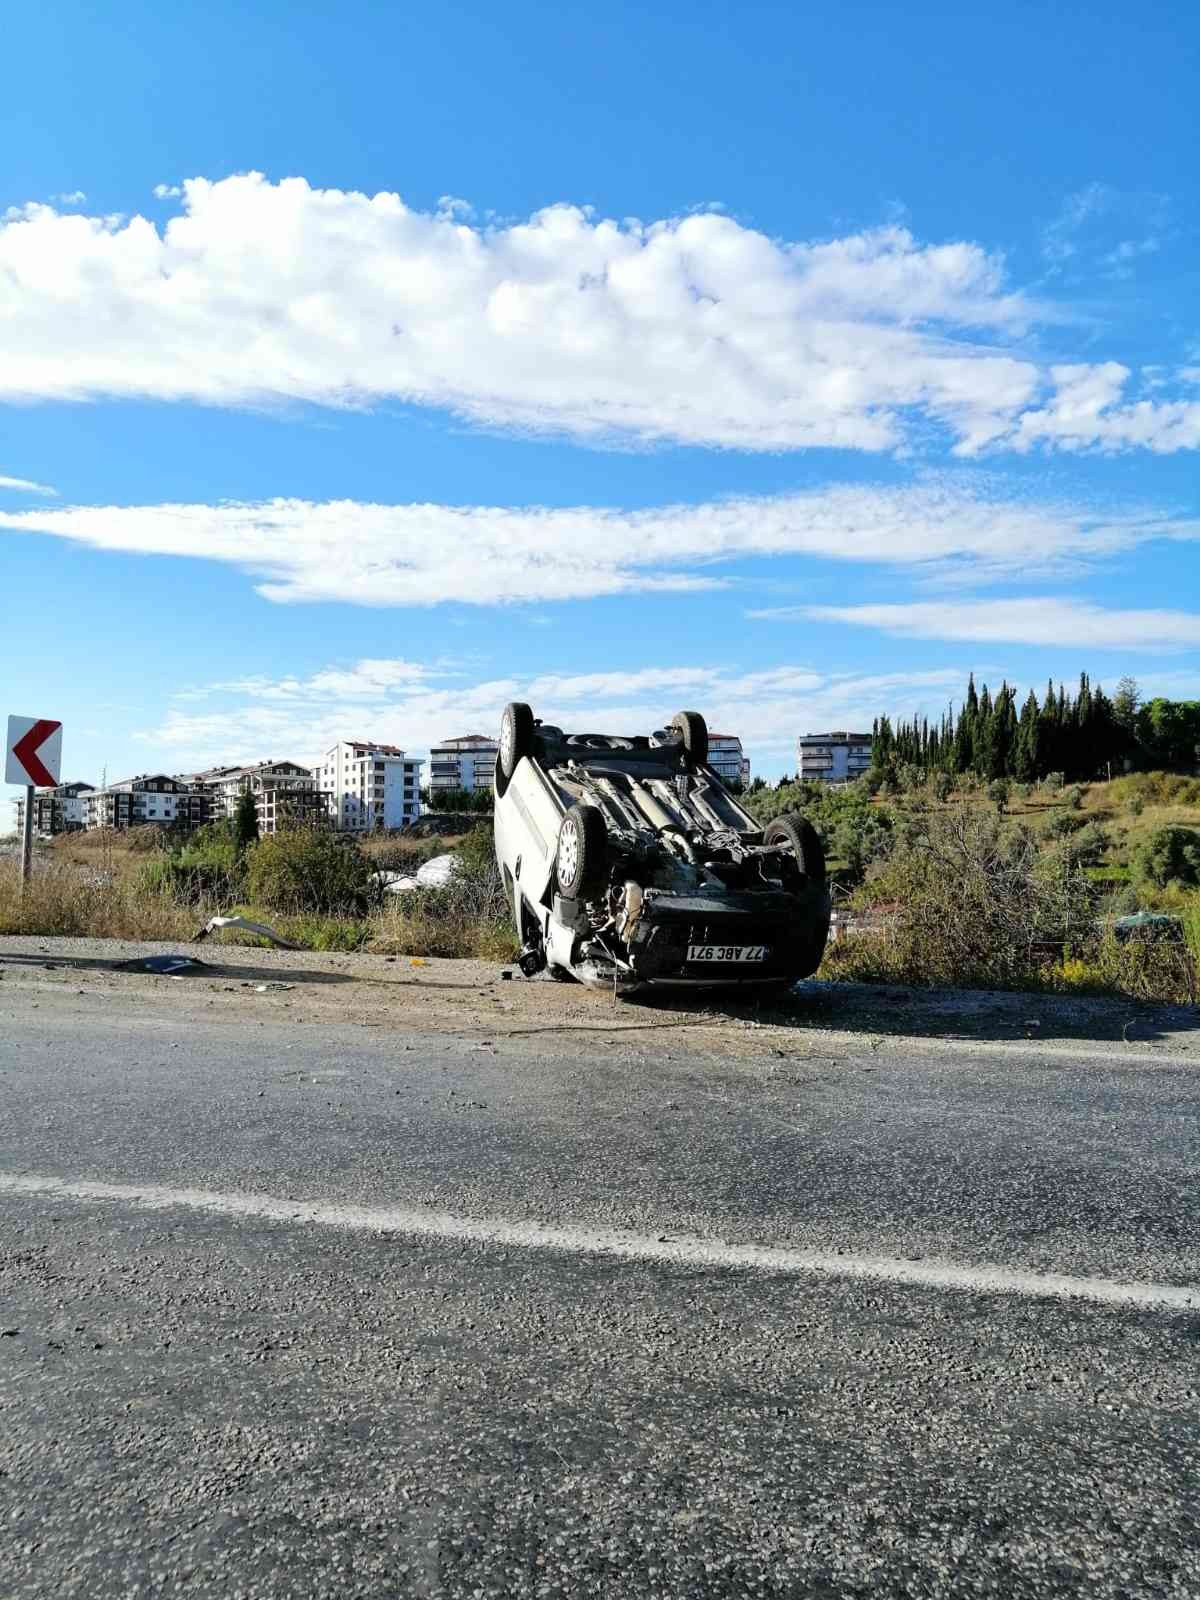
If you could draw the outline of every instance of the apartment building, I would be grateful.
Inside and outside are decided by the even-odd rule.
[[[496,739],[476,734],[444,740],[431,748],[429,790],[431,803],[435,808],[438,791],[459,790],[472,791],[493,788],[495,763],[498,747]]]
[[[799,778],[805,781],[811,780],[834,783],[850,781],[863,775],[870,766],[873,738],[871,734],[839,732],[805,734],[797,740]]]
[[[111,827],[119,829],[149,824],[170,825],[178,822],[190,827],[207,820],[208,798],[185,779],[165,774],[144,774],[86,791],[80,797],[83,803],[83,824],[85,828]]]
[[[750,776],[750,763],[746,756],[739,736],[710,732],[708,742],[709,764],[725,782],[740,782],[744,787],[748,785]]]
[[[334,822],[331,796],[310,768],[290,761],[267,760],[238,767],[217,768],[191,775],[192,781],[203,788],[208,798],[209,816],[214,820],[234,818],[241,794],[248,791],[254,795],[260,835],[270,835],[284,827],[329,826]]]
[[[82,782],[74,782],[35,790],[33,808],[33,830],[37,835],[50,836],[65,832],[81,830],[85,826],[86,816],[85,796],[92,791],[93,785]],[[24,825],[25,800],[23,796],[14,802],[16,810],[16,831],[21,832]]]
[[[415,821],[420,813],[421,759],[408,757],[400,747],[368,741],[344,740],[332,747],[315,770],[317,783],[329,797],[334,827],[344,831],[357,832],[402,828]]]

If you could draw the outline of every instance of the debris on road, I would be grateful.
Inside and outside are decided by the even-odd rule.
[[[242,929],[265,938],[278,947],[291,950],[304,950],[306,946],[286,940],[266,924],[255,922],[240,915],[231,916],[214,916],[208,922],[194,937],[194,942],[200,942],[213,932],[230,927]]]
[[[176,978],[200,972],[208,972],[212,970],[206,963],[196,958],[185,955],[155,955],[116,963],[113,970],[145,973]]]

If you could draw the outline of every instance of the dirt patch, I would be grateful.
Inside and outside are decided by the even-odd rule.
[[[422,1034],[443,1033],[484,1042],[548,1037],[594,1047],[608,1041],[645,1039],[656,1031],[688,1032],[690,1047],[729,1056],[785,1056],[842,1042],[875,1047],[907,1039],[969,1043],[1010,1042],[1051,1047],[1056,1041],[1091,1042],[1103,1053],[1151,1045],[1200,1062],[1200,1015],[1192,1008],[1142,1007],[1110,1001],[965,991],[933,991],[809,980],[784,997],[761,1001],[707,995],[619,1001],[579,986],[525,980],[512,968],[482,961],[260,950],[209,943],[203,947],[204,968],[178,977],[119,969],[136,956],[196,953],[181,944],[0,937],[0,1010],[17,990],[48,990],[86,1002],[137,1007],[169,1003],[176,1014],[240,1026],[269,1019],[302,1025],[377,1027]]]

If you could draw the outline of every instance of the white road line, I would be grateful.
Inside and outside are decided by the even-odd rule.
[[[599,1256],[678,1266],[750,1269],[776,1274],[863,1279],[921,1287],[1005,1294],[1055,1300],[1080,1300],[1106,1305],[1192,1309],[1200,1307],[1200,1287],[1037,1273],[1006,1268],[747,1244],[685,1236],[654,1237],[587,1225],[555,1226],[514,1219],[481,1219],[400,1207],[361,1207],[330,1201],[297,1201],[268,1196],[149,1185],[114,1184],[41,1175],[0,1173],[0,1193],[80,1202],[114,1202],[152,1211],[184,1209],[233,1218],[325,1227],[366,1233],[410,1235],[430,1239]]]

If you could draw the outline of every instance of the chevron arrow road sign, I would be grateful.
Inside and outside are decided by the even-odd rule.
[[[5,779],[7,783],[36,787],[52,787],[59,783],[61,763],[62,723],[58,720],[10,716],[8,720]]]

